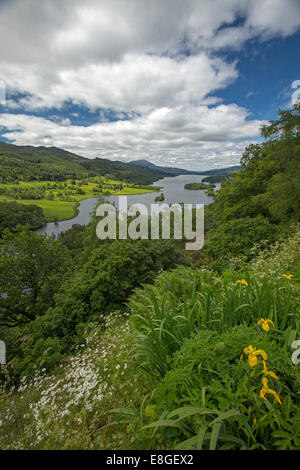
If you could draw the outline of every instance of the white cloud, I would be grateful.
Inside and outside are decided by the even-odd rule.
[[[247,120],[248,114],[246,110],[233,104],[228,106],[220,105],[214,108],[188,105],[183,107],[169,108],[165,107],[156,109],[147,115],[133,120],[99,123],[88,126],[72,126],[67,122],[59,123],[38,117],[18,114],[6,114],[0,115],[0,127],[10,131],[3,133],[5,137],[14,140],[16,144],[25,145],[52,145],[66,149],[87,157],[95,157],[110,158],[116,160],[126,160],[146,158],[160,164],[172,162],[182,167],[203,168],[207,167],[207,162],[213,162],[218,158],[222,167],[229,162],[237,164],[241,152],[250,139],[257,137],[261,122],[256,120]]]
[[[1,69],[2,76],[10,77],[9,82],[10,88],[18,92],[27,93],[31,95],[19,99],[17,103],[8,103],[12,107],[22,107],[29,110],[44,107],[59,107],[67,100],[82,104],[92,109],[101,108],[113,108],[120,111],[148,112],[156,107],[169,106],[176,106],[183,103],[201,103],[209,93],[225,87],[236,79],[238,75],[235,64],[230,64],[219,58],[209,58],[206,54],[202,53],[194,56],[175,58],[142,54],[126,54],[119,63],[104,63],[86,64],[75,71],[71,68],[58,71],[54,81],[52,76],[42,75],[39,70],[34,70],[29,66],[20,66],[4,65]]]

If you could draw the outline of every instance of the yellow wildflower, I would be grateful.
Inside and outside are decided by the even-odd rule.
[[[246,280],[244,279],[240,280],[237,280],[236,283],[239,283],[243,285],[248,286],[248,284]]]
[[[277,392],[269,388],[268,383],[268,379],[266,378],[262,378],[262,381],[263,385],[260,391],[260,396],[265,400],[266,400],[265,395],[267,394],[271,394],[275,397],[276,401],[280,404],[282,404],[282,403]]]
[[[292,277],[294,277],[293,274],[285,275],[287,274],[282,274],[282,277],[284,277],[289,280],[291,280]]]
[[[270,324],[274,327],[275,327],[275,326],[272,320],[268,319],[265,319],[261,318],[257,323],[257,324],[262,326],[263,330],[265,330],[267,333],[270,329],[269,323]]]
[[[257,418],[255,416],[254,420],[254,424],[258,423],[257,422]]]
[[[247,355],[248,355],[248,362],[250,367],[252,367],[256,366],[258,362],[258,357],[256,356],[262,356],[263,360],[266,361],[267,359],[267,353],[263,350],[257,350],[250,345],[244,349],[244,353]]]
[[[278,376],[273,372],[272,371],[268,371],[266,364],[265,360],[264,362],[263,360],[263,368],[262,373],[267,376],[268,374],[271,377],[276,379],[279,380]]]

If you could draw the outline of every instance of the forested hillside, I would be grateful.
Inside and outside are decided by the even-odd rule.
[[[113,179],[139,184],[149,184],[165,176],[173,176],[164,171],[160,171],[156,169],[143,168],[128,164],[99,158],[91,159],[84,158],[61,149],[54,147],[43,147],[21,146],[5,143],[0,141],[0,165],[1,169],[0,182],[6,183],[10,183],[18,181],[50,181],[54,180],[60,182],[69,179],[79,179],[87,177],[100,176],[108,175]]]

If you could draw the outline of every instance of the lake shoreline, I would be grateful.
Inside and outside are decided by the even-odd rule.
[[[179,175],[174,177],[165,177],[153,183],[153,190],[137,194],[125,194],[121,192],[108,196],[103,196],[108,203],[115,204],[117,211],[119,203],[119,197],[124,196],[128,197],[127,202],[129,206],[133,204],[143,204],[150,212],[151,204],[155,203],[154,194],[159,192],[164,194],[164,204],[180,203],[193,204],[202,204],[207,205],[213,202],[213,197],[205,195],[203,191],[189,191],[183,188],[186,183],[196,181],[198,182],[205,176],[201,175]],[[36,233],[51,235],[53,232],[57,236],[61,233],[71,229],[73,225],[88,225],[91,219],[91,214],[95,208],[100,197],[95,197],[82,199],[77,207],[78,211],[77,216],[70,218],[66,218],[55,223],[49,222],[41,228],[36,230]]]
[[[61,222],[65,221],[70,220],[77,217],[79,213],[79,207],[82,201],[97,198],[104,198],[112,196],[127,196],[140,195],[157,192],[161,189],[156,187],[152,190],[144,190],[141,192],[137,193],[133,191],[125,192],[120,192],[108,195],[100,194],[98,196],[90,197],[83,197],[75,201],[52,200],[44,199],[28,200],[8,198],[9,197],[0,198],[0,202],[16,202],[20,204],[27,205],[35,205],[41,207],[47,220],[46,224],[55,222],[55,218],[57,217],[57,222]],[[66,204],[66,210],[71,211],[70,215],[61,214],[63,215],[58,214],[48,215],[47,212],[45,214],[45,205],[53,205],[54,202],[59,210],[59,204]],[[131,188],[134,189],[139,189],[137,188]],[[42,227],[46,225],[44,224]]]

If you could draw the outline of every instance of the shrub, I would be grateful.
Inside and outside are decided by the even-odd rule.
[[[219,271],[221,271],[228,266],[230,258],[241,255],[245,257],[245,261],[249,261],[253,256],[251,249],[255,244],[271,243],[275,239],[278,229],[262,216],[259,216],[254,218],[248,217],[229,221],[222,224],[213,232],[203,247],[203,256],[210,258],[213,262],[213,267]]]

